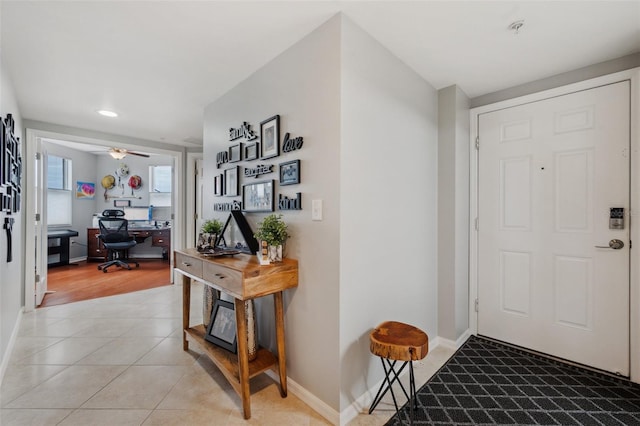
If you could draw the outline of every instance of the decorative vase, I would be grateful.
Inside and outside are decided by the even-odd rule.
[[[253,299],[245,301],[245,307],[247,335],[247,348],[249,362],[257,359],[258,343],[256,321],[254,300]]]
[[[269,261],[273,263],[274,262],[281,262],[283,258],[283,247],[284,246],[280,245],[275,246],[269,245],[268,248],[268,253]]]
[[[210,322],[213,311],[213,309],[216,300],[220,298],[220,292],[212,287],[205,285],[203,287],[203,325],[206,331]]]

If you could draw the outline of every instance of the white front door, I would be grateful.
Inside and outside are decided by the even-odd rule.
[[[483,114],[478,119],[479,144],[478,317],[479,334],[622,375],[629,376],[629,301],[630,111],[630,82],[618,83]],[[611,208],[624,208],[624,229],[610,229]],[[617,245],[614,240],[620,240],[625,246],[614,249]]]

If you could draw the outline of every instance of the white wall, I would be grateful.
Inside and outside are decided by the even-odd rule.
[[[468,329],[469,297],[468,276],[469,200],[469,99],[460,88],[455,85],[439,90],[438,95],[439,103],[438,122],[438,336],[455,341]]]
[[[341,412],[384,377],[379,360],[371,355],[369,349],[369,333],[379,323],[389,320],[405,322],[421,328],[433,339],[437,336],[437,95],[433,87],[366,33],[344,17],[342,29],[341,143],[340,152],[340,334]]]
[[[18,321],[18,316],[23,305],[24,259],[23,251],[24,231],[24,208],[21,208],[21,212],[8,215],[0,211],[0,224],[4,225],[4,219],[9,216],[15,219],[12,234],[12,248],[13,262],[7,263],[7,242],[5,230],[0,227],[0,372],[0,383],[9,354],[7,352],[12,335]],[[0,54],[0,116],[3,120],[10,113],[15,121],[15,135],[23,140],[22,122],[11,79],[6,70],[3,60]],[[20,147],[24,162],[24,144],[20,143]],[[22,197],[24,207],[24,191]],[[24,175],[21,180],[24,184]]]
[[[96,210],[96,200],[100,194],[100,186],[99,181],[96,181],[96,156],[86,152],[70,149],[63,146],[45,142],[43,146],[46,150],[47,154],[70,159],[72,163],[72,226],[59,227],[65,229],[73,229],[79,233],[78,237],[71,238],[71,240],[79,243],[70,245],[70,260],[87,256],[87,235],[86,228],[91,227],[92,219],[92,215]],[[96,183],[96,193],[93,200],[87,199],[79,199],[75,197],[75,186],[77,181],[92,182]]]
[[[287,256],[299,260],[299,288],[285,292],[285,322],[287,345],[287,373],[290,378],[334,410],[338,412],[340,379],[339,358],[339,280],[340,254],[339,250],[340,110],[339,51],[340,19],[333,18],[276,58],[205,109],[204,124],[204,217],[226,219],[229,213],[213,213],[213,202],[228,202],[233,198],[213,197],[213,177],[226,167],[216,168],[215,154],[226,149],[233,143],[228,141],[228,129],[247,121],[259,133],[259,122],[276,114],[280,114],[281,138],[289,131],[292,137],[303,136],[303,149],[273,159],[251,162],[252,167],[258,164],[276,164],[287,160],[301,159],[301,184],[283,187],[281,193],[289,195],[302,192],[303,210],[282,212],[292,235],[287,244]],[[272,302],[270,297],[258,302],[260,344],[274,349]],[[324,221],[311,221],[311,199],[322,199],[324,203]],[[266,214],[246,213],[252,229]],[[258,179],[277,179],[273,173]],[[241,183],[256,179],[241,179]]]

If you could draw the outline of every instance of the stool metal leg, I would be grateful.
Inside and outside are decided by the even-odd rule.
[[[384,364],[385,359],[381,357],[381,361],[385,372],[385,377],[371,405],[369,411],[370,415],[376,407],[380,401],[391,387],[391,386],[398,378],[401,373],[405,367],[407,363],[405,361],[396,374],[395,369],[395,365],[397,362],[397,360],[393,361],[393,363],[387,359],[387,363],[389,367],[389,371],[388,372],[385,363]],[[393,371],[394,373],[393,381],[389,379],[389,374]],[[401,382],[399,382],[405,395],[408,398],[407,394]]]
[[[415,380],[413,370],[412,361],[405,361],[401,366],[398,371],[395,370],[396,360],[392,362],[386,358],[387,364],[385,364],[385,358],[380,357],[385,374],[385,377],[369,410],[370,415],[381,400],[388,391],[390,390],[398,418],[398,419],[402,424],[402,419],[394,392],[392,386],[394,382],[398,382],[402,390],[410,405],[410,424],[413,424],[413,415],[414,405],[417,405],[415,395]],[[400,375],[407,364],[409,362],[410,370],[410,381],[409,386],[410,390],[408,395],[400,379]]]

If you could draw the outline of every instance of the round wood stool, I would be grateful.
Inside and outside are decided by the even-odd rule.
[[[428,335],[421,330],[413,326],[404,323],[393,321],[389,321],[379,324],[370,334],[370,350],[372,354],[380,357],[385,374],[385,377],[375,398],[369,410],[370,415],[389,389],[390,390],[399,420],[401,422],[398,406],[392,387],[393,383],[397,381],[410,404],[410,423],[412,423],[414,407],[417,408],[415,382],[412,361],[423,359],[428,353]],[[410,390],[409,395],[398,378],[407,364],[409,364],[410,380]],[[398,361],[404,361],[396,372],[395,366]]]

